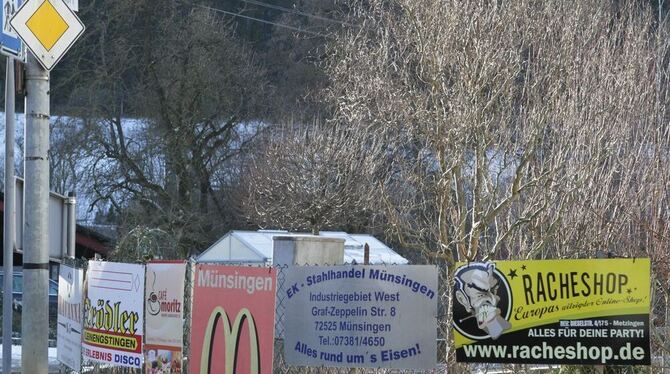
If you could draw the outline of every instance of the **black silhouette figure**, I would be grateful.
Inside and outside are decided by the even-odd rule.
[[[9,22],[11,18],[15,11],[14,5],[12,0],[5,2],[4,7],[4,16],[5,14],[4,23],[4,31],[7,32],[12,32],[11,26],[10,26]]]

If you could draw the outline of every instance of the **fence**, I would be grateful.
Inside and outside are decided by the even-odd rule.
[[[667,370],[668,362],[663,360],[663,344],[667,344],[667,338],[663,333],[666,328],[666,320],[659,322],[659,317],[663,317],[662,311],[666,310],[667,296],[665,290],[654,288],[652,304],[652,319],[650,328],[659,330],[660,334],[652,334],[652,366],[647,368],[630,368],[606,369],[595,367],[587,367],[515,365],[475,365],[457,364],[449,351],[450,327],[450,316],[448,312],[451,308],[450,299],[451,282],[448,276],[446,264],[436,264],[438,268],[438,284],[437,347],[436,368],[431,372],[436,373],[451,373],[517,373],[526,372],[530,373],[547,372],[576,373],[620,373],[661,373],[664,366]],[[282,374],[297,373],[344,373],[348,374],[359,373],[372,373],[376,374],[391,373],[412,373],[412,370],[360,369],[316,367],[299,367],[288,365],[284,359],[284,342],[282,338],[284,333],[285,303],[285,282],[288,266],[276,266],[277,276],[277,288],[275,330],[275,341],[273,365],[273,372]],[[195,261],[191,261],[187,267],[184,304],[185,306],[184,315],[186,323],[184,330],[184,373],[188,373],[188,364],[187,360],[189,353],[191,312],[191,298],[193,294]],[[86,367],[85,372],[100,373],[139,373],[139,370],[119,368],[107,368],[96,365]],[[74,265],[86,268],[87,262],[77,261]],[[70,373],[65,368],[61,367],[61,373]]]

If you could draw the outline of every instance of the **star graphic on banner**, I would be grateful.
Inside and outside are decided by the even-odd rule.
[[[508,276],[512,279],[517,276],[516,271],[516,269],[510,269],[510,273],[509,271]]]
[[[633,293],[632,292],[632,291],[629,287],[626,292],[629,294]]]
[[[521,269],[525,271],[526,269],[526,265],[522,265],[521,268]]]

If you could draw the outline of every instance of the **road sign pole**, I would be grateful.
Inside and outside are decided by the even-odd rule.
[[[13,254],[15,231],[15,207],[14,156],[15,127],[14,59],[7,57],[5,88],[5,120],[6,124],[5,131],[5,165],[4,188],[4,244],[3,259],[4,281],[3,306],[3,322],[2,326],[3,336],[2,341],[3,349],[2,373],[11,373],[11,358],[13,315]]]
[[[49,272],[48,241],[49,166],[48,159],[49,137],[49,72],[42,67],[33,54],[29,52],[26,67],[26,100],[25,149],[24,164],[25,170],[23,260],[22,345],[22,373],[48,373],[48,276]]]
[[[48,237],[49,171],[48,151],[49,147],[49,72],[79,37],[85,28],[79,19],[63,0],[27,0],[11,18],[9,24],[28,48],[26,70],[26,111],[24,168],[25,182],[24,190],[23,263],[22,347],[22,372],[41,374],[48,372],[48,286],[49,264]]]
[[[68,216],[67,227],[68,233],[67,238],[67,256],[70,258],[75,258],[76,256],[76,194],[76,193],[72,191],[68,194],[67,204]]]

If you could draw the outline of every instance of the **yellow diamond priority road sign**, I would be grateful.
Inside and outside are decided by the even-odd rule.
[[[84,30],[84,25],[63,0],[26,0],[10,21],[11,25],[21,39],[35,56],[45,69],[51,70],[80,36]]]

